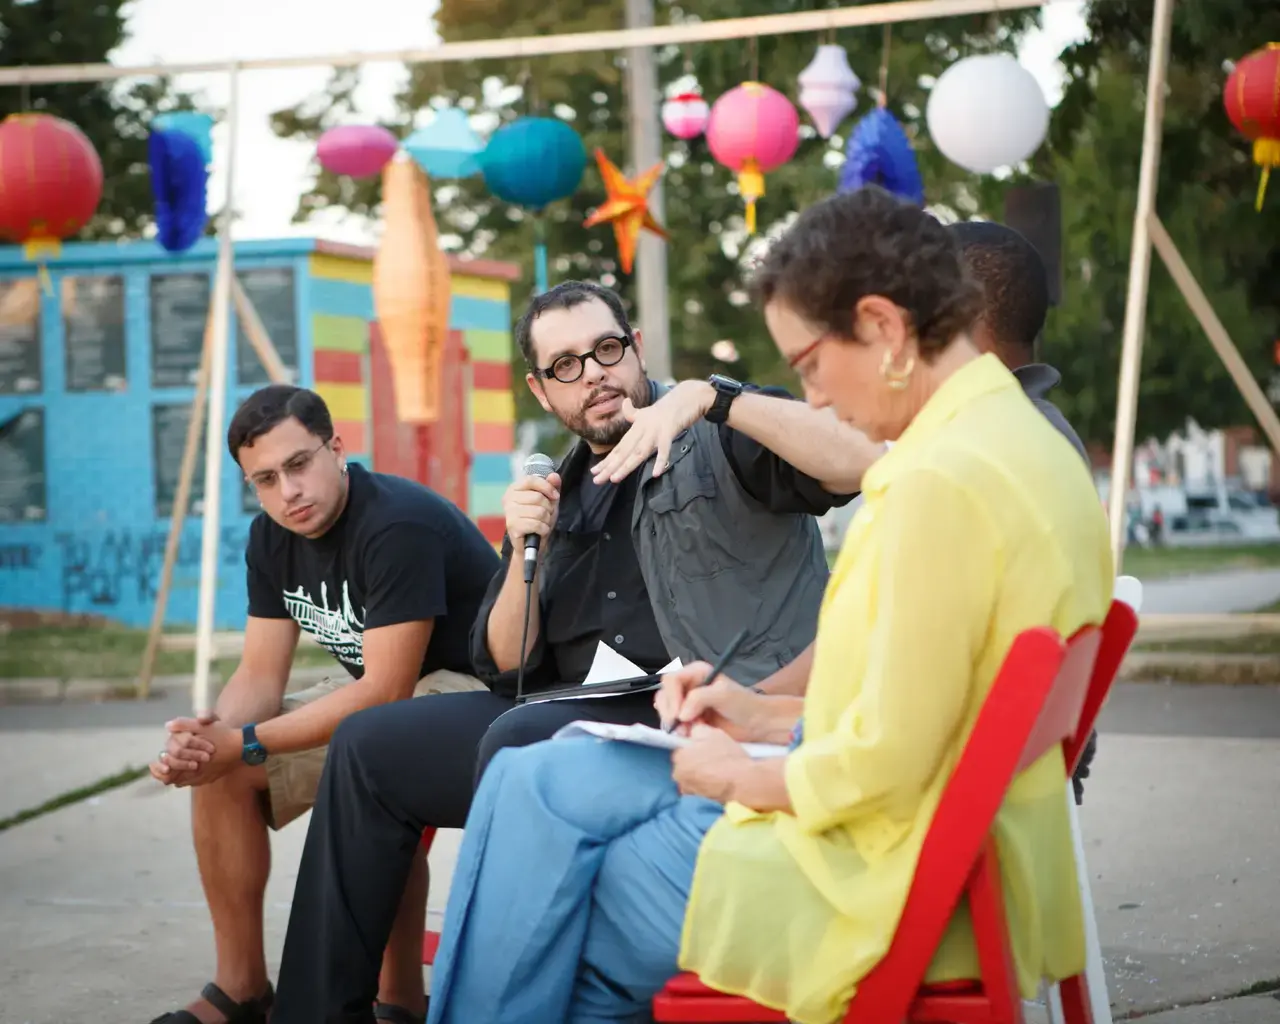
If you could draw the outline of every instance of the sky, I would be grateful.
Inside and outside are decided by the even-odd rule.
[[[116,65],[264,58],[429,47],[438,42],[432,25],[433,0],[231,0],[135,0],[129,9],[131,39],[112,56]],[[270,131],[269,114],[321,93],[330,75],[328,67],[240,73],[235,205],[242,215],[235,232],[239,238],[266,238],[318,232],[337,241],[368,242],[367,227],[357,222],[305,226],[290,223],[300,195],[309,188],[314,172],[312,143],[281,141]],[[1082,3],[1070,0],[1045,7],[1043,28],[1025,41],[1019,60],[1038,78],[1051,104],[1061,95],[1057,53],[1083,33]],[[392,114],[394,93],[404,78],[403,65],[393,63],[364,65],[358,97],[359,110],[371,121]],[[217,108],[227,101],[226,75],[179,75],[177,85],[198,95]],[[210,187],[211,207],[220,206],[225,188],[226,125],[215,127],[215,161]]]

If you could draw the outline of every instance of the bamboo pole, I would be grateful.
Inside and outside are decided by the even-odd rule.
[[[136,689],[137,698],[144,701],[149,696],[156,655],[160,645],[174,569],[189,503],[207,401],[214,334],[213,308],[212,304],[206,322],[201,358],[179,472],[157,595]]]
[[[1233,341],[1159,218],[1152,212],[1149,227],[1152,243],[1185,300],[1232,377],[1242,396],[1253,413],[1275,452],[1280,453],[1280,418],[1245,363]]]
[[[1117,575],[1121,569],[1126,532],[1126,508],[1130,466],[1133,453],[1143,334],[1149,284],[1151,246],[1149,229],[1155,204],[1160,157],[1165,86],[1169,53],[1173,0],[1156,0],[1153,17],[1151,53],[1147,85],[1143,140],[1133,232],[1118,389],[1118,396],[1108,509],[1112,551]]]
[[[822,31],[1044,7],[1070,0],[898,0],[890,2],[744,18],[698,21],[644,28],[445,43],[426,48],[251,59],[235,62],[241,70],[250,71],[316,67],[349,67],[375,63],[438,63],[504,59],[523,59],[571,53],[621,50]],[[10,67],[0,70],[0,86],[105,81],[134,77],[216,72],[225,70],[230,61],[225,60],[147,65],[76,64]]]
[[[222,438],[225,415],[230,331],[231,282],[234,276],[232,234],[234,215],[234,190],[238,101],[238,66],[233,63],[228,67],[229,95],[226,111],[227,139],[227,161],[224,205],[219,233],[219,254],[210,320],[214,324],[205,451],[205,501],[202,528],[202,546],[193,689],[193,706],[197,713],[209,709],[209,674],[212,657],[219,554]]]
[[[237,276],[233,274],[231,278],[231,290],[238,318],[247,338],[254,349],[272,383],[291,383],[292,375],[279,356],[256,309]]]

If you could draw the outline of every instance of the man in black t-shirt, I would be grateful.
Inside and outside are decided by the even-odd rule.
[[[189,1008],[157,1018],[170,1024],[220,1021],[264,1022],[273,997],[263,952],[262,903],[269,865],[268,828],[279,829],[308,810],[314,801],[331,733],[352,712],[414,696],[484,689],[472,675],[468,633],[500,562],[497,554],[472,522],[452,503],[413,481],[368,471],[348,461],[322,398],[306,389],[274,384],[255,393],[238,409],[228,429],[228,445],[264,508],[251,526],[247,552],[248,615],[241,662],[220,694],[215,713],[168,723],[170,738],[151,774],[168,785],[193,787],[192,816],[197,857],[214,924],[218,962],[215,980]],[[418,856],[386,951],[382,994],[390,1004],[421,998],[421,940],[425,917],[426,865]],[[304,630],[346,670],[344,676],[286,694],[291,657]]]

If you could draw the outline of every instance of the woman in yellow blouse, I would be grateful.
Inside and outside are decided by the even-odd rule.
[[[693,724],[691,744],[674,755],[629,744],[560,739],[498,755],[482,782],[468,822],[433,978],[430,1024],[643,1021],[648,1002],[677,968],[695,971],[712,986],[783,1010],[803,1024],[838,1021],[858,982],[886,952],[903,908],[923,837],[983,700],[1016,634],[1046,624],[1065,636],[1104,618],[1114,583],[1106,527],[1088,472],[1066,440],[1041,416],[995,356],[980,356],[965,333],[981,302],[946,231],[930,215],[872,187],[826,200],[805,212],[770,250],[754,281],[770,332],[804,383],[807,398],[893,447],[864,477],[865,502],[850,527],[828,587],[804,698],[764,697],[726,682],[690,692],[707,667],[693,666],[668,681],[658,700],[664,714]],[[1016,780],[995,823],[1018,974],[1027,995],[1041,976],[1060,978],[1083,969],[1083,946],[1060,752],[1054,750]],[[930,972],[933,980],[977,975],[965,920],[957,919]],[[793,744],[786,757],[752,761],[739,741],[786,742]]]

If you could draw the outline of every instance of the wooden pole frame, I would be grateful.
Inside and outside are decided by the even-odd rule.
[[[148,698],[153,677],[155,657],[158,652],[166,614],[173,571],[188,510],[199,444],[203,431],[213,348],[215,341],[212,304],[206,322],[201,358],[174,498],[160,579],[146,646],[136,686],[136,697],[142,701]]]
[[[1149,229],[1157,192],[1166,81],[1174,0],[1156,0],[1153,17],[1150,65],[1148,76],[1142,150],[1130,259],[1130,265],[1117,396],[1117,407],[1108,508],[1111,545],[1117,575],[1121,569],[1126,534],[1128,485],[1133,452],[1142,346],[1149,282],[1151,247]]]
[[[211,370],[212,351],[215,341],[214,307],[212,303],[206,325],[201,361],[182,458],[156,600],[136,689],[138,699],[147,700],[154,673],[154,661],[160,647],[173,573],[189,503],[199,442],[202,437]],[[272,383],[288,383],[293,377],[281,360],[252,302],[234,273],[231,277],[233,295],[238,319]]]
[[[219,253],[211,309],[213,336],[205,445],[205,492],[193,691],[193,708],[198,713],[211,708],[209,678],[213,649],[221,511],[221,461],[227,397],[228,357],[231,337],[230,322],[234,272],[233,238],[235,161],[237,147],[239,68],[234,62],[228,68],[229,96],[226,111],[227,137],[227,160],[224,205],[219,233]]]
[[[444,63],[499,59],[524,59],[570,53],[599,52],[823,31],[1043,7],[1070,0],[896,0],[889,2],[744,18],[697,21],[643,28],[444,43],[428,48],[323,54],[283,58],[248,59],[233,62],[242,70],[250,71],[316,67],[350,67],[374,63]],[[27,66],[0,69],[0,86],[106,81],[130,77],[222,72],[232,61],[226,60],[146,65],[83,64]]]
[[[1117,407],[1108,508],[1115,572],[1120,573],[1127,536],[1126,509],[1134,445],[1142,346],[1149,289],[1150,257],[1154,248],[1276,453],[1280,455],[1280,416],[1267,398],[1155,211],[1165,93],[1174,0],[1156,0],[1153,17],[1151,56],[1148,79],[1141,164],[1134,225],[1118,387]]]

